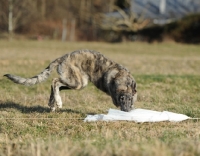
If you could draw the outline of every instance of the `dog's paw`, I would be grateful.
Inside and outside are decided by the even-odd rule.
[[[50,111],[53,112],[55,112],[56,108],[54,107],[50,107]]]
[[[60,101],[56,103],[57,108],[60,108],[58,109],[62,108],[62,101],[60,99]]]
[[[60,109],[62,108],[62,105],[57,105],[57,108]]]

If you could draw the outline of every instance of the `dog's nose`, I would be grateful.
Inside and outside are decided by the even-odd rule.
[[[131,111],[131,108],[122,108],[121,106],[121,111],[127,112]]]

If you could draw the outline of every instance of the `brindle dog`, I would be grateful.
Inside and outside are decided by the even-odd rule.
[[[89,50],[79,50],[65,55],[61,57],[50,63],[48,67],[42,72],[36,76],[29,78],[24,78],[17,76],[9,74],[4,75],[9,79],[18,84],[27,85],[27,86],[36,84],[41,82],[48,78],[52,71],[57,67],[57,71],[60,77],[58,78],[54,78],[52,82],[50,99],[48,104],[52,111],[55,111],[56,108],[54,102],[58,108],[62,108],[62,101],[59,92],[60,90],[71,89],[81,89],[85,87],[88,83],[90,81],[99,89],[111,96],[114,104],[122,109],[120,110],[128,112],[132,109],[133,105],[137,98],[136,83],[134,79],[130,73],[125,67],[110,60],[103,55],[101,53]]]

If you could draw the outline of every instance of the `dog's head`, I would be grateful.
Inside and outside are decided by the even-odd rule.
[[[116,104],[119,108],[120,107],[121,110],[127,112],[131,111],[134,107],[134,104],[137,99],[136,83],[134,82],[133,81],[134,85],[135,86],[118,86],[116,90],[116,96],[115,98]]]
[[[137,99],[136,83],[132,76],[126,74],[122,74],[114,79],[113,86],[113,91],[112,98],[114,103],[118,108],[119,106],[122,111],[128,112],[132,110],[134,106],[134,104]]]

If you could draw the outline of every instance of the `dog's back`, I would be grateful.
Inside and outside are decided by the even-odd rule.
[[[75,51],[71,53],[66,55],[61,58],[62,62],[58,65],[58,72],[63,82],[68,81],[67,83],[69,83],[69,81],[77,81],[72,83],[76,84],[76,87],[78,87],[73,89],[79,89],[84,87],[87,85],[88,81],[90,81],[96,85],[99,89],[104,90],[102,85],[103,81],[102,83],[104,77],[103,76],[111,67],[116,65],[116,63],[112,61],[107,58],[102,54],[98,52],[90,50],[78,50],[80,51]]]

